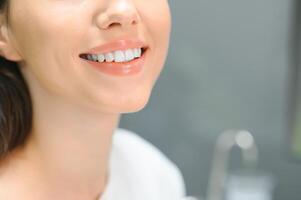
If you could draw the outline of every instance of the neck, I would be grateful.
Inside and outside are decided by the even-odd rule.
[[[106,185],[108,176],[108,166],[112,140],[112,134],[118,125],[120,114],[101,114],[93,110],[82,109],[77,106],[61,101],[57,98],[48,98],[34,99],[33,128],[25,148],[15,157],[21,157],[18,167],[19,177],[23,175],[31,178],[26,180],[25,184],[34,189],[35,195],[40,196],[38,199],[64,199],[87,199],[95,200],[103,191]],[[40,195],[37,191],[41,191]]]

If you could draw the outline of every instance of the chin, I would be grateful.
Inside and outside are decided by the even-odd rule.
[[[140,99],[136,101],[132,101],[124,105],[119,108],[119,113],[124,114],[129,113],[133,113],[138,112],[144,109],[146,106],[149,100],[149,98],[144,98],[146,99]]]
[[[132,113],[138,112],[144,109],[148,103],[150,98],[150,94],[146,94],[136,98],[138,97],[135,97],[123,98],[122,101],[115,102],[113,106],[111,103],[110,107],[112,108],[111,110],[112,112],[121,114]]]
[[[126,91],[124,91],[116,93],[112,93],[107,95],[96,95],[99,93],[95,93],[90,96],[90,104],[89,102],[91,108],[94,109],[98,110],[100,112],[110,114],[120,114],[133,113],[138,112],[145,108],[149,101],[152,92],[152,88],[141,87],[141,88],[135,91],[130,92]],[[88,96],[86,95],[81,95],[86,97]]]

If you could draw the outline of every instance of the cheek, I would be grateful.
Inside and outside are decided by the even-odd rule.
[[[80,10],[78,9],[66,10],[66,7],[44,9],[38,8],[32,5],[23,5],[22,9],[14,9],[19,12],[14,12],[11,17],[12,30],[13,32],[15,42],[24,59],[25,64],[31,71],[40,82],[49,89],[59,92],[58,88],[75,82],[75,67],[71,65],[69,61],[74,53],[75,46],[79,43],[81,35],[85,32],[85,20],[87,24],[88,19],[84,19],[83,14],[79,14]],[[75,16],[82,16],[80,18]]]
[[[147,28],[151,34],[151,35],[154,40],[156,47],[160,48],[159,52],[164,53],[167,49],[167,47],[169,42],[169,38],[171,27],[171,16],[169,7],[167,1],[163,0],[153,0],[151,5],[149,2],[145,4],[148,8],[149,9],[144,9],[144,18],[143,20],[147,27]]]
[[[144,8],[141,8],[141,14],[143,19],[143,23],[145,23],[147,27],[146,27],[151,33],[155,40],[159,40],[165,44],[168,42],[171,26],[171,15],[169,7],[168,2],[164,0],[153,0],[152,2],[148,1],[143,4]]]
[[[171,28],[171,15],[168,3],[164,0],[154,0],[152,1],[145,1],[144,6],[146,7],[142,9],[141,17],[143,18],[142,20],[147,30],[150,34],[151,39],[153,44],[153,63],[155,71],[153,70],[154,76],[158,76],[160,72],[164,66],[164,64],[167,54],[169,44],[169,40]]]
[[[48,53],[54,52],[59,50],[63,52],[67,50],[71,49],[70,44],[74,44],[74,41],[78,41],[77,35],[81,33],[84,25],[82,20],[75,16],[82,16],[79,9],[68,9],[64,7],[60,8],[40,8],[44,5],[37,6],[31,5],[24,5],[25,7],[21,9],[15,8],[16,12],[13,13],[11,17],[12,21],[12,30],[14,34],[17,43],[19,47],[21,52],[24,53],[24,58],[31,57],[37,54],[46,56],[50,54]],[[42,58],[40,55],[36,57]]]

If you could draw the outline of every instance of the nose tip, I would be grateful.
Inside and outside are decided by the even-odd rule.
[[[122,1],[119,3],[114,4],[116,5],[112,5],[99,17],[98,22],[100,28],[103,29],[108,29],[115,26],[127,27],[130,26],[135,25],[139,22],[139,18],[138,13],[133,3],[130,3],[126,1]]]

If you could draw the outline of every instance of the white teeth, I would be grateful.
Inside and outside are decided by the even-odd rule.
[[[137,48],[135,49],[134,50],[134,54],[135,58],[140,57],[142,52],[141,48]]]
[[[92,55],[92,59],[93,61],[97,61],[98,60],[98,56],[96,55]]]
[[[99,54],[98,57],[98,62],[104,62],[105,60],[105,55],[101,54]]]
[[[138,57],[138,49],[136,48],[134,49],[133,50],[134,56],[135,58]]]
[[[123,52],[124,51],[115,51],[114,54],[115,58],[115,62],[124,62],[125,60],[125,56]]]
[[[89,55],[88,53],[87,58],[87,59],[92,60],[92,55]]]
[[[125,60],[128,61],[133,60],[135,58],[134,54],[134,50],[126,50],[125,53]]]
[[[107,53],[106,52],[105,57],[106,62],[113,62],[114,61],[114,57],[113,53]]]
[[[136,48],[134,49],[130,49],[123,51],[119,50],[117,51],[111,52],[104,54],[88,54],[87,57],[88,60],[102,62],[111,62],[115,61],[116,62],[127,62],[135,59],[141,57],[142,51],[142,49],[140,48]]]

